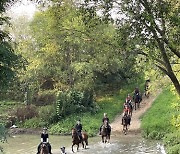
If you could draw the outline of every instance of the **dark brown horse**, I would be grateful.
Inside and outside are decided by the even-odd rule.
[[[85,147],[85,150],[87,145],[88,147],[88,134],[86,132],[82,132],[82,141],[78,135],[78,133],[76,129],[74,128],[72,128],[72,152],[74,152],[73,147],[75,145],[77,145],[77,152],[79,148],[79,144],[82,143],[84,149]],[[84,144],[85,141],[85,146]]]
[[[46,143],[42,143],[40,147],[40,154],[49,154],[49,150],[47,144]]]
[[[140,107],[140,102],[142,101],[142,97],[140,93],[141,92],[137,93],[134,93],[133,99],[134,101],[134,106],[135,110]]]
[[[129,123],[129,118],[127,114],[125,114],[122,118],[123,132],[126,136],[128,129],[127,127]]]
[[[110,139],[111,129],[107,121],[108,120],[105,120],[103,125],[102,126],[101,132],[102,142],[104,143],[108,142],[109,144]]]

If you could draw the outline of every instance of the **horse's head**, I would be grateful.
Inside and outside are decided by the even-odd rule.
[[[42,154],[48,154],[48,150],[49,152],[48,147],[46,143],[42,143],[40,147],[41,151],[40,149],[41,153]]]
[[[72,138],[76,138],[78,135],[77,130],[74,128],[72,128]]]

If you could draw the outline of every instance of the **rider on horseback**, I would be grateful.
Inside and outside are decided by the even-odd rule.
[[[104,116],[102,120],[102,125],[100,127],[99,131],[99,135],[101,135],[101,131],[102,127],[103,126],[105,121],[107,121],[109,130],[111,131],[111,126],[109,124],[109,118],[107,117],[107,113],[104,113]]]
[[[130,125],[131,120],[130,109],[128,105],[125,105],[123,112],[122,123],[123,126],[123,119],[126,118],[128,119],[128,124]]]
[[[125,102],[128,103],[132,101],[132,99],[129,93],[128,96],[126,98]]]
[[[77,131],[78,135],[80,139],[81,141],[82,139],[82,132],[81,134],[82,129],[82,125],[80,121],[81,120],[78,120],[76,125],[75,128]]]
[[[49,153],[52,154],[51,151],[51,146],[49,142],[49,136],[47,132],[47,128],[43,128],[43,132],[41,134],[41,142],[38,146],[38,150],[37,154],[40,154],[40,148],[43,143],[46,143],[47,147],[48,145]]]
[[[123,109],[124,108],[125,109],[126,104],[129,108],[130,109],[132,110],[133,108],[132,103],[132,99],[129,93],[128,96],[127,95],[124,105]]]

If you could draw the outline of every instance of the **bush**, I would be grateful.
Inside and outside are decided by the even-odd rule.
[[[40,118],[42,122],[46,123],[46,125],[48,125],[54,123],[58,121],[58,116],[57,118],[56,110],[54,105],[47,105],[49,106],[44,106],[40,108],[39,113],[39,118]]]
[[[93,99],[93,92],[91,91],[85,90],[87,91],[82,92],[75,90],[69,90],[65,92],[60,91],[58,94],[57,98],[56,107],[57,114],[59,117],[59,118],[67,116],[74,113],[82,113],[88,111],[95,112],[96,110],[96,106]]]
[[[22,127],[29,128],[37,128],[46,126],[46,123],[40,120],[40,118],[34,117],[34,118],[27,120],[22,124]]]
[[[178,131],[173,133],[168,134],[165,136],[163,141],[164,141],[165,146],[170,147],[168,149],[169,153],[175,154],[175,152],[176,154],[178,150],[180,153],[180,132]]]
[[[34,117],[37,117],[38,115],[38,113],[36,109],[36,106],[32,105],[28,105],[26,106],[25,106],[17,108],[14,114],[17,118],[18,121],[20,122],[24,122],[26,120],[30,119]]]
[[[47,105],[54,104],[52,103],[56,101],[56,96],[57,92],[56,89],[54,90],[48,90],[40,91],[34,96],[33,103],[34,103],[39,106]]]

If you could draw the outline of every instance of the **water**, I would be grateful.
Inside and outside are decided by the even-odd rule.
[[[112,135],[110,143],[106,144],[101,143],[101,137],[99,136],[91,138],[89,138],[89,145],[87,149],[82,149],[82,145],[81,144],[78,152],[76,152],[76,146],[74,146],[74,149],[75,153],[82,154],[166,154],[166,153],[162,144],[158,142],[146,140],[141,137],[138,135],[130,136],[132,135]],[[6,154],[36,154],[37,145],[39,144],[40,140],[40,136],[36,135],[17,135],[12,137],[8,138],[8,143],[0,143],[4,149],[5,153]],[[65,146],[66,148],[66,152],[68,153],[72,153],[71,150],[71,146],[72,140],[71,136],[54,136],[50,135],[50,142],[52,146],[52,150],[53,154],[60,154],[60,147]]]

